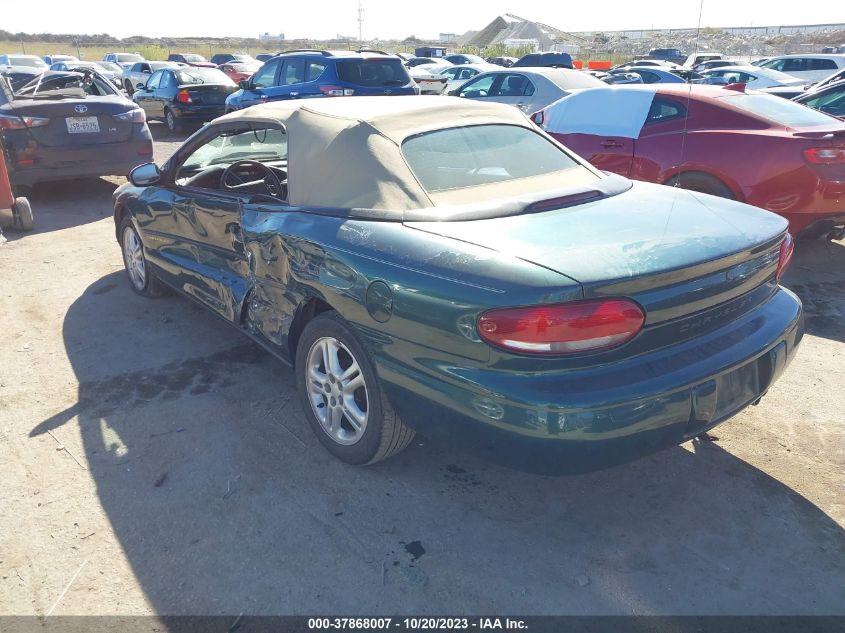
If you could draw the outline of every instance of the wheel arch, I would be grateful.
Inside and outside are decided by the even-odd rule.
[[[288,352],[291,362],[295,362],[296,352],[297,346],[302,333],[306,325],[314,318],[322,313],[335,310],[325,299],[314,296],[309,296],[302,301],[295,312],[288,333],[287,342]]]
[[[716,180],[723,184],[733,193],[735,200],[745,202],[746,198],[744,190],[734,178],[727,174],[704,165],[685,165],[681,167],[669,170],[663,173],[660,184],[672,186],[672,182],[684,174],[689,175],[695,175],[699,174]]]

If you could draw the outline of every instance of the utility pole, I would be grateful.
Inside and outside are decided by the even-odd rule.
[[[362,3],[362,0],[359,0],[358,5],[358,14],[359,36],[359,46],[363,46],[363,40],[362,36],[363,28],[363,15],[364,11]]]

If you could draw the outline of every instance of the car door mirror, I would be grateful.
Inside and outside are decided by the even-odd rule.
[[[145,88],[145,84],[141,83],[137,83],[136,86],[136,90],[140,91],[144,91],[146,87]]]
[[[156,184],[161,180],[161,171],[155,163],[146,163],[133,168],[130,172],[128,178],[133,185],[139,187],[144,187]]]
[[[238,82],[239,87],[243,90],[248,91],[254,90],[254,86],[250,80],[246,79]]]

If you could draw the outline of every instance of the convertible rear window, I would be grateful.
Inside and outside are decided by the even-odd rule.
[[[759,117],[783,126],[795,128],[804,126],[831,125],[834,121],[827,115],[795,102],[775,96],[762,94],[740,94],[729,97],[727,103]]]
[[[408,164],[424,188],[429,192],[443,191],[537,176],[572,169],[581,165],[543,136],[527,128],[511,125],[491,124],[447,129],[425,133],[409,138],[402,144],[402,152]]]

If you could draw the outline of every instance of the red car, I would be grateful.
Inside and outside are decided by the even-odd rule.
[[[247,79],[253,75],[256,71],[262,67],[262,63],[257,61],[240,61],[234,60],[219,65],[217,68],[223,72],[236,83]]]
[[[845,122],[788,100],[734,86],[727,87],[683,84],[656,85],[597,88],[570,94],[531,117],[552,136],[600,169],[644,181],[667,184],[738,200],[781,214],[790,222],[791,233],[820,236],[845,225]]]

